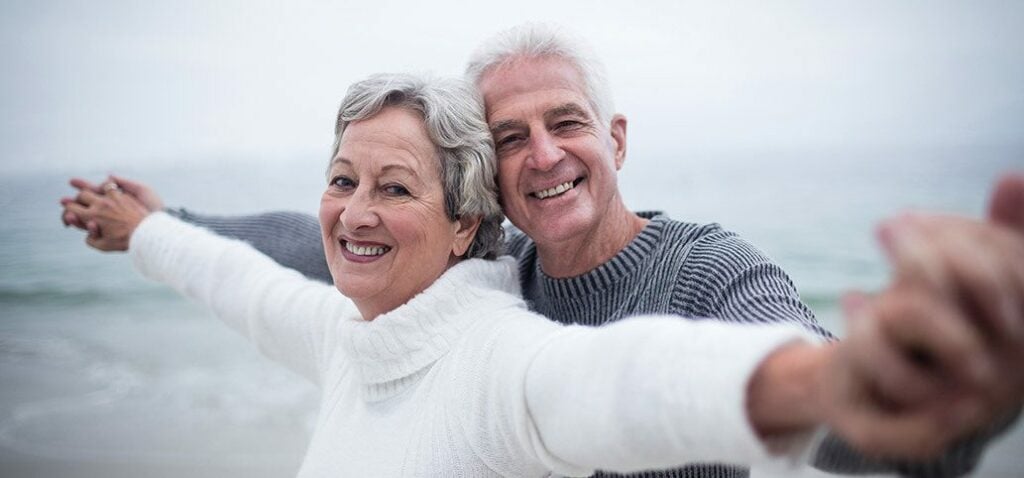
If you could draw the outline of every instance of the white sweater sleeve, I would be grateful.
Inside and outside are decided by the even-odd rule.
[[[221,237],[203,229],[190,225],[161,212],[150,215],[140,224],[131,237],[129,252],[136,267],[143,275],[168,285],[184,295],[211,308],[220,319],[249,339],[266,355],[317,383],[333,347],[335,325],[344,313],[355,306],[331,286],[307,279],[297,272],[283,267],[242,242]]]
[[[620,472],[672,468],[695,462],[718,462],[742,465],[767,464],[793,464],[806,456],[810,434],[780,456],[769,452],[767,444],[759,440],[748,419],[745,400],[748,382],[759,363],[780,346],[809,336],[796,327],[739,325],[710,320],[681,320],[677,317],[646,317],[625,320],[598,328],[573,327],[556,335],[538,350],[526,372],[525,389],[526,404],[536,435],[531,437],[532,447],[549,468],[566,475],[580,474],[580,470],[595,469]]]

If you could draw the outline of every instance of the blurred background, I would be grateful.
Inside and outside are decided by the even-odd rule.
[[[316,213],[338,104],[348,84],[374,72],[395,71],[459,75],[472,49],[498,30],[526,21],[556,21],[588,39],[608,69],[618,110],[629,117],[628,157],[619,182],[628,204],[635,209],[659,209],[682,221],[719,222],[756,243],[790,272],[803,297],[828,327],[842,334],[836,301],[846,289],[875,290],[886,282],[887,270],[872,237],[877,221],[906,209],[937,209],[981,217],[989,189],[1000,171],[1024,168],[1024,4],[1013,1],[680,2],[520,1],[503,6],[445,0],[430,2],[224,1],[3,1],[0,10],[0,210],[0,476],[293,476],[304,451],[316,406],[315,389],[260,356],[202,309],[139,277],[124,256],[87,250],[81,233],[61,227],[58,199],[72,192],[65,182],[74,175],[100,181],[109,171],[149,182],[169,205],[224,215],[277,209]],[[976,477],[1017,477],[1024,473],[1024,434],[1019,426],[989,451]]]

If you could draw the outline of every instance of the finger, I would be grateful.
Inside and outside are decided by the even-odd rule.
[[[897,347],[883,336],[876,320],[872,316],[861,318],[852,333],[854,342],[849,355],[854,364],[887,406],[896,409],[904,409],[909,406],[915,406],[932,400],[936,394],[942,393],[947,387],[933,371],[909,359],[902,349]]]
[[[898,217],[884,221],[876,231],[877,238],[894,272],[896,281],[915,281],[943,295],[950,295],[954,293],[955,287],[941,269],[942,261],[941,255],[930,238],[924,237],[914,225],[915,219],[913,214],[904,214]]]
[[[843,422],[837,427],[847,439],[859,449],[869,454],[889,458],[929,459],[938,455],[957,437],[961,435],[972,426],[975,419],[972,415],[951,412],[945,404],[937,402],[912,413],[891,413],[871,406],[853,409],[850,413],[843,417]]]
[[[118,194],[122,192],[119,185],[111,179],[107,179],[109,180],[104,181],[101,187],[103,194],[108,195],[113,195]]]
[[[939,374],[941,379],[974,386],[991,387],[997,379],[993,358],[982,335],[948,303],[913,288],[893,289],[880,297],[875,307],[875,313],[880,329],[880,339],[890,342],[889,346],[902,351],[905,357],[917,363],[921,371],[930,370]]]
[[[78,220],[78,222],[82,224],[84,229],[84,221],[81,219],[85,217],[89,217],[92,215],[91,211],[89,207],[76,202],[73,202],[65,205],[65,211],[75,215]]]
[[[999,179],[989,203],[989,219],[994,222],[1011,228],[1020,234],[1024,234],[1024,173],[1009,173]]]
[[[79,178],[73,178],[68,182],[71,186],[81,191],[90,191],[97,194],[102,193],[98,186],[86,180]]]
[[[945,263],[943,267],[945,277],[952,282],[958,301],[970,318],[982,328],[993,342],[999,344],[1015,343],[1024,339],[1024,268],[1021,264],[1024,257],[1024,241],[1004,228],[959,218],[938,218],[919,218],[912,226],[920,231],[920,235],[932,238],[930,242],[937,251],[936,256]]]
[[[82,190],[76,198],[76,202],[87,206],[95,203],[102,200],[103,196],[99,193],[94,192],[91,190]]]
[[[146,186],[140,183],[115,175],[110,175],[109,179],[117,184],[123,191],[133,195],[137,195],[144,190],[145,190]]]
[[[85,225],[80,219],[77,215],[70,211],[65,210],[62,215],[62,220],[66,226],[74,227],[80,229],[85,229]]]
[[[101,237],[101,233],[99,225],[94,221],[91,220],[86,222],[86,229],[88,232],[88,237],[98,239]]]
[[[974,221],[952,216],[903,215],[899,220],[887,221],[881,232],[897,274],[896,282],[911,283],[931,290],[937,295],[949,298],[991,338],[996,341],[1004,339],[1015,341],[1024,336],[1024,271],[1014,263],[1014,255],[1024,256],[1024,244],[1003,230]]]
[[[86,239],[86,244],[91,247],[98,250],[103,251],[107,250],[104,245],[104,241],[101,237],[97,236],[96,237],[89,235]]]
[[[111,174],[111,178],[117,182],[125,192],[137,198],[147,211],[154,211],[163,209],[163,203],[159,196],[147,185],[143,183],[131,180]]]
[[[62,221],[66,227],[71,226],[81,229],[85,229],[85,225],[79,218],[77,214],[69,210],[69,205],[74,204],[79,204],[72,198],[64,197],[60,199],[60,203],[64,209],[62,213]]]

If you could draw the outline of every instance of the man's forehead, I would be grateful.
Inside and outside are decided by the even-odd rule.
[[[499,101],[512,95],[522,95],[545,90],[568,90],[583,94],[584,84],[581,74],[573,65],[564,59],[551,57],[513,59],[498,66],[484,74],[479,82],[479,86],[484,97],[485,103]]]
[[[544,59],[525,59],[511,62],[485,74],[479,85],[484,99],[488,122],[504,121],[516,119],[526,115],[537,116],[555,114],[575,109],[586,114],[590,110],[583,87],[582,79],[576,68],[563,60],[543,58]]]

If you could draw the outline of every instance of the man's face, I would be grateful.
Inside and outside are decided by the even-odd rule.
[[[597,117],[585,94],[581,74],[565,60],[553,58],[519,60],[485,74],[478,85],[484,97],[488,124],[494,137],[499,167],[498,177],[504,212],[513,223],[540,245],[584,239],[600,239],[599,224],[614,201],[619,201],[615,174],[624,160],[626,119],[617,115],[609,125]]]

